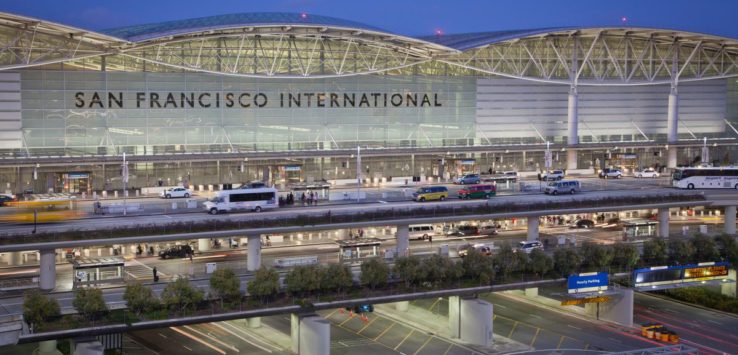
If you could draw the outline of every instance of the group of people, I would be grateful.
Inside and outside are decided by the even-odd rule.
[[[349,229],[349,239],[359,238],[363,238],[364,237],[364,233],[363,229],[358,229],[357,233],[355,234],[354,235],[353,230]]]
[[[318,194],[311,191],[303,192],[298,196],[300,201],[303,206],[308,205],[317,205],[318,201]],[[279,199],[279,205],[281,206],[290,205],[294,205],[296,196],[291,191],[286,197],[280,196]]]

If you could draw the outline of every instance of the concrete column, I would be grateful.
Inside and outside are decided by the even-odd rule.
[[[574,170],[578,168],[578,160],[577,151],[575,150],[571,149],[567,150],[567,170]]]
[[[669,237],[669,208],[662,208],[658,209],[659,231],[658,236],[665,238]]]
[[[451,337],[460,339],[466,343],[487,347],[492,345],[493,341],[493,325],[492,321],[493,315],[493,306],[491,303],[477,299],[462,299],[456,295],[449,297],[449,325],[451,332]]]
[[[38,352],[34,352],[39,355],[62,355],[62,352],[57,349],[57,340],[50,340],[46,341],[43,341],[39,342]]]
[[[568,99],[568,145],[579,145],[578,132],[578,94],[576,86],[572,85],[569,92]],[[570,170],[576,169],[578,165],[576,151],[570,149],[567,153],[567,169]]]
[[[395,305],[396,310],[400,312],[407,312],[409,308],[409,301],[399,301],[401,302],[396,302]]]
[[[602,303],[589,303],[585,304],[585,312],[591,316],[601,320],[615,323],[629,327],[633,327],[633,315],[634,293],[632,289],[619,289],[617,293],[610,296],[612,300]]]
[[[291,321],[292,352],[301,355],[326,355],[330,354],[330,322],[322,317],[316,315],[300,316],[296,314],[291,314]]]
[[[667,123],[667,139],[668,143],[676,143],[678,140],[678,126],[679,114],[678,110],[679,100],[677,88],[676,84],[672,84],[668,100]],[[670,146],[667,153],[668,154],[667,165],[668,168],[676,168],[677,164],[677,148],[673,146]]]
[[[19,266],[23,264],[22,252],[10,252],[9,262],[10,266]]]
[[[248,240],[247,247],[248,251],[247,264],[247,271],[255,271],[261,267],[261,239],[260,235],[250,235],[246,237]]]
[[[729,235],[736,235],[736,206],[726,206],[724,216],[724,232]]]
[[[210,250],[211,248],[210,239],[206,238],[200,238],[202,239],[198,239],[198,248],[199,252],[205,252]]]
[[[249,328],[251,328],[252,329],[261,327],[261,317],[254,317],[250,318],[247,318],[248,329]]]
[[[535,216],[527,218],[527,241],[535,241],[539,240],[539,217]]]
[[[409,229],[408,225],[397,225],[396,240],[397,256],[409,256]]]
[[[54,290],[56,283],[56,270],[55,249],[45,249],[40,251],[41,256],[40,259],[40,280],[39,285],[41,290]]]
[[[73,342],[73,351],[72,355],[104,355],[104,350],[103,346],[100,341],[96,340],[87,340],[87,341]]]

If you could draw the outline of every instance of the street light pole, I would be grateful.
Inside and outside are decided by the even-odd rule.
[[[357,203],[360,202],[360,192],[362,181],[361,174],[362,168],[361,163],[361,159],[360,146],[357,146],[357,195],[356,197]]]
[[[126,154],[124,151],[123,154],[122,177],[122,178],[124,185],[123,195],[124,199],[123,208],[123,215],[126,216],[127,214],[127,191],[128,173],[128,169],[126,159]]]

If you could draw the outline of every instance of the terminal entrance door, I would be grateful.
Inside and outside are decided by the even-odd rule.
[[[62,183],[61,188],[56,189],[63,193],[77,194],[86,193],[90,193],[90,172],[71,172],[61,174],[61,179],[57,179]]]

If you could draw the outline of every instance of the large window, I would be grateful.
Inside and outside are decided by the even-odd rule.
[[[230,202],[241,202],[262,201],[269,201],[275,198],[275,192],[262,192],[260,193],[254,192],[252,193],[248,193],[230,194]]]

